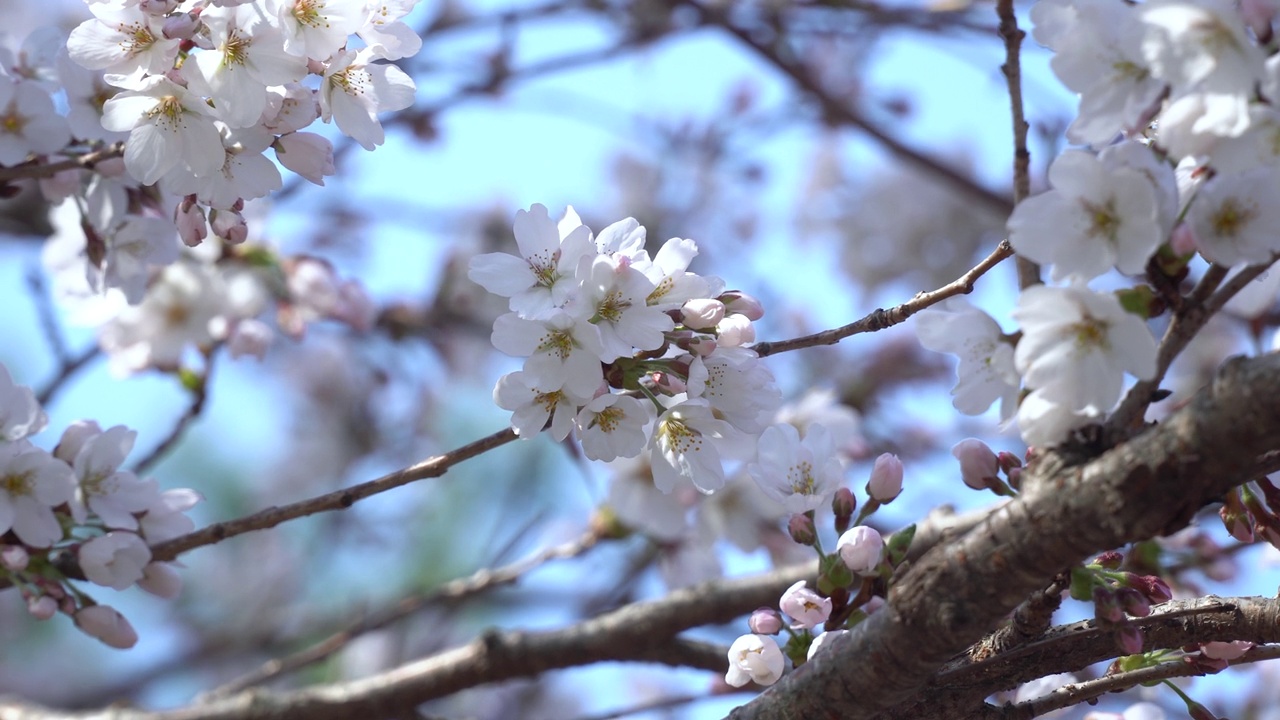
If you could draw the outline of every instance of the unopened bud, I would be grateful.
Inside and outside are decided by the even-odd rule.
[[[719,345],[726,347],[738,347],[755,341],[756,337],[754,326],[746,316],[739,314],[730,314],[717,324],[716,329]]]
[[[1117,592],[1117,598],[1120,606],[1128,615],[1136,617],[1147,617],[1150,613],[1150,602],[1142,593],[1135,589],[1134,588],[1120,588]]]
[[[755,321],[760,320],[764,314],[763,305],[754,297],[739,290],[730,290],[721,294],[717,299],[723,303],[727,314],[739,314],[745,316],[748,320]]]
[[[12,571],[22,571],[27,567],[29,560],[29,555],[24,547],[15,545],[9,546],[0,546],[0,565],[6,569]]]
[[[233,245],[242,244],[247,239],[248,227],[243,215],[239,211],[214,209],[210,214],[210,225],[215,235],[221,238],[227,243]]]
[[[1124,654],[1129,655],[1139,654],[1143,651],[1144,643],[1143,633],[1140,628],[1133,626],[1126,626],[1117,629],[1113,636],[1116,641],[1117,645]]]
[[[997,456],[998,467],[1006,472],[1014,468],[1020,468],[1024,465],[1019,457],[1015,454],[1005,451],[1001,451]]]
[[[1125,615],[1119,604],[1116,594],[1102,587],[1095,587],[1092,592],[1092,596],[1095,607],[1095,618],[1099,624],[1116,624],[1124,621]]]
[[[887,504],[897,497],[901,493],[903,482],[903,464],[896,455],[885,453],[876,459],[866,490],[869,495],[880,503]]]
[[[200,26],[200,20],[192,13],[178,13],[167,18],[162,25],[162,33],[165,38],[170,39],[187,40],[193,38]]]
[[[709,330],[715,327],[725,316],[725,306],[720,301],[708,298],[695,298],[685,302],[681,309],[681,322],[688,328],[695,330]]]
[[[1238,659],[1254,646],[1253,642],[1245,641],[1238,641],[1226,642],[1216,641],[1204,643],[1200,646],[1200,653],[1206,657],[1228,661]]]
[[[1136,589],[1143,593],[1154,606],[1169,601],[1172,597],[1170,588],[1166,582],[1160,578],[1152,575],[1141,576],[1131,573],[1126,576],[1127,585]]]
[[[781,631],[783,624],[781,616],[778,611],[768,607],[761,607],[753,612],[750,617],[748,623],[752,633],[767,635],[774,635]]]
[[[811,546],[815,544],[816,540],[816,530],[812,519],[808,516],[804,514],[794,514],[790,519],[788,523],[788,531],[790,536],[796,543],[806,546]]]
[[[1098,555],[1093,562],[1104,568],[1114,570],[1119,568],[1123,561],[1123,555],[1115,550],[1109,550]]]
[[[138,639],[136,632],[127,620],[116,609],[103,605],[93,605],[79,609],[74,615],[74,624],[87,634],[98,639],[112,648],[125,649],[133,647]]]
[[[835,528],[837,532],[843,533],[848,528],[857,505],[856,496],[846,487],[840,487],[835,493],[832,500],[832,509],[835,516]]]
[[[847,568],[860,575],[867,576],[875,575],[880,564],[884,548],[884,541],[880,534],[872,528],[865,526],[858,526],[848,530],[841,535],[836,549]]]
[[[27,607],[29,614],[39,620],[48,620],[55,614],[58,609],[58,602],[53,598],[47,595],[27,597]]]
[[[960,463],[963,482],[969,487],[978,490],[986,489],[990,484],[988,479],[997,477],[999,468],[997,455],[984,442],[970,437],[958,443],[952,448],[952,454]]]

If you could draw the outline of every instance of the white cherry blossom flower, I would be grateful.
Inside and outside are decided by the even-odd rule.
[[[102,125],[109,130],[130,133],[125,148],[125,164],[131,176],[144,185],[152,184],[175,167],[184,166],[197,176],[204,176],[217,171],[225,162],[225,153],[210,110],[202,99],[162,75],[145,79],[137,89],[121,92],[106,102],[103,111]]]
[[[191,532],[195,527],[194,521],[184,513],[204,498],[194,490],[183,488],[163,491],[139,521],[142,534],[151,545],[163,542]]]
[[[772,374],[753,352],[744,351],[741,357],[731,359],[725,351],[719,351],[705,358],[696,357],[691,360],[687,384],[689,398],[702,398],[708,401],[716,417],[747,433],[759,433],[766,427],[781,405],[781,393]]]
[[[142,480],[133,473],[119,468],[134,445],[137,433],[123,426],[115,426],[81,442],[72,462],[72,468],[77,480],[76,493],[70,504],[72,515],[77,522],[84,523],[88,511],[93,511],[108,527],[129,530],[137,530],[138,524],[134,514],[143,512],[156,501],[160,493],[157,483],[153,480]]]
[[[540,432],[550,419],[551,423],[550,434],[557,441],[563,441],[572,429],[574,420],[579,408],[586,403],[586,396],[575,395],[563,388],[545,390],[537,385],[535,377],[528,372],[519,371],[502,376],[498,381],[493,392],[494,402],[500,407],[513,412],[512,425],[520,437],[531,437]]]
[[[415,55],[421,48],[422,40],[413,29],[402,20],[413,10],[419,0],[374,0],[366,3],[367,11],[364,24],[354,32],[359,36],[376,56],[389,60],[395,60]]]
[[[822,597],[815,591],[806,587],[806,581],[801,580],[789,587],[783,594],[779,602],[779,609],[795,620],[800,627],[810,629],[827,621],[832,611],[832,602],[830,598]]]
[[[1238,92],[1243,95],[1250,94],[1254,85],[1263,79],[1264,54],[1250,38],[1238,10],[1229,0],[1152,0],[1134,7],[1147,30],[1142,39],[1141,48],[1154,74],[1172,85],[1175,96],[1195,88],[1211,88],[1219,92]]]
[[[261,17],[261,8],[249,5],[235,7],[208,7],[200,15],[213,48],[196,53],[182,68],[183,74],[194,91],[211,97],[219,118],[232,128],[244,128],[258,123],[267,105],[267,88],[301,80],[307,71],[305,59],[285,52],[283,35]]]
[[[1243,172],[1216,176],[1207,181],[1198,191],[1187,213],[1187,223],[1192,230],[1197,248],[1210,261],[1227,266],[1248,262],[1269,262],[1273,253],[1280,251],[1280,239],[1274,229],[1280,226],[1280,174],[1272,167],[1261,167]]]
[[[240,202],[261,198],[282,187],[282,178],[277,167],[262,153],[273,143],[274,137],[262,127],[251,127],[236,129],[221,128],[220,133],[220,145],[224,149],[220,170],[198,176],[184,168],[176,168],[165,176],[165,190],[177,195],[195,194],[202,203],[219,210],[230,210]]]
[[[118,76],[136,76],[141,72],[159,76],[172,68],[178,53],[181,40],[165,38],[163,34],[163,19],[142,12],[135,6],[113,6],[107,3],[91,3],[88,8],[96,17],[83,22],[71,32],[67,45],[71,59],[86,69],[99,70]]]
[[[702,493],[709,494],[723,487],[725,479],[719,451],[714,441],[723,438],[730,430],[729,424],[715,418],[706,400],[690,399],[672,405],[658,417],[650,444],[650,462],[652,466],[655,486],[664,493],[672,492],[682,478],[689,481]]]
[[[47,423],[47,416],[36,399],[34,392],[30,387],[16,384],[5,366],[0,363],[0,441],[18,441],[43,429]]]
[[[144,577],[144,569],[151,559],[150,549],[136,533],[117,531],[94,538],[81,545],[77,555],[80,566],[90,582],[123,591]]]
[[[224,313],[226,300],[223,282],[215,269],[196,262],[178,262],[164,268],[141,304],[122,309],[101,331],[100,344],[110,357],[112,369],[122,375],[149,367],[174,368],[179,366],[184,352],[190,347],[208,345],[213,341],[212,322]]]
[[[1022,291],[1013,315],[1024,331],[1015,352],[1015,364],[1029,387],[1039,391],[1044,399],[1065,406],[1068,410],[1096,414],[1110,409],[1119,398],[1125,372],[1141,379],[1152,378],[1156,371],[1156,341],[1143,319],[1124,310],[1115,295],[1095,292],[1079,286],[1065,287],[1035,286]]]
[[[524,318],[515,313],[509,313],[499,317],[495,322],[491,339],[497,349],[514,357],[528,356],[523,369],[529,374],[529,381],[546,392],[563,388],[581,398],[592,398],[603,381],[600,357],[601,347],[598,329],[584,318],[577,318],[562,310],[552,310],[532,319]]]
[[[24,544],[34,547],[49,547],[63,537],[63,530],[51,508],[70,501],[75,488],[70,467],[46,452],[23,440],[0,444],[0,533],[12,530]]]
[[[347,42],[348,36],[358,29],[367,17],[364,0],[269,0],[269,5],[274,4],[276,12],[276,25],[283,34],[285,51],[294,55],[323,61],[338,51]]]
[[[708,279],[686,270],[698,252],[696,243],[691,239],[671,238],[663,244],[648,266],[637,266],[656,286],[647,299],[648,304],[664,311],[680,308],[688,299],[713,297],[713,284]]]
[[[802,441],[794,425],[779,424],[766,428],[758,440],[758,460],[748,466],[748,471],[760,487],[771,497],[783,505],[788,513],[800,513],[815,509],[827,503],[840,484],[842,470],[839,460],[834,456],[831,436],[825,427],[819,424],[810,425]]]
[[[1031,14],[1036,23],[1036,39],[1054,47],[1055,53],[1050,65],[1057,77],[1071,90],[1080,96],[1079,112],[1066,133],[1073,142],[1098,146],[1109,142],[1122,132],[1133,129],[1158,101],[1166,86],[1163,80],[1153,75],[1140,45],[1132,40],[1145,32],[1134,7],[1119,2],[1092,0],[1068,3],[1037,3]]]
[[[378,113],[400,110],[413,105],[416,87],[412,79],[395,65],[370,62],[374,58],[367,48],[358,53],[347,51],[340,52],[331,59],[323,77],[320,93],[321,118],[326,122],[333,120],[342,132],[358,142],[365,150],[371,150],[385,141],[384,129],[377,118]]]
[[[65,118],[57,114],[53,101],[48,92],[37,84],[29,81],[10,81],[0,76],[0,165],[14,165],[24,160],[31,154],[47,154],[63,149],[71,139],[70,129]]]
[[[737,638],[731,646],[728,654],[729,666],[725,679],[728,684],[734,687],[741,687],[751,682],[766,686],[776,683],[780,678],[785,667],[785,659],[778,645],[771,637],[754,634],[748,634]]]
[[[643,450],[648,440],[644,429],[653,417],[648,404],[630,396],[611,393],[605,393],[588,402],[577,415],[576,425],[583,452],[589,459],[610,462],[620,457],[629,458],[638,456]]]
[[[576,288],[576,273],[580,262],[594,254],[590,230],[579,224],[564,234],[551,219],[545,205],[535,204],[527,211],[517,210],[513,231],[520,256],[503,253],[488,253],[475,256],[469,262],[468,277],[491,293],[510,298],[510,309],[524,315],[534,315],[567,304]]]
[[[1020,380],[1014,365],[1014,350],[1010,343],[1004,341],[1004,335],[998,323],[986,313],[961,298],[955,298],[919,313],[916,318],[916,331],[921,344],[927,349],[956,355],[959,359],[957,385],[952,389],[953,405],[962,413],[976,415],[985,412],[998,398],[1001,402],[1001,418],[1007,420],[1016,410]]]
[[[629,357],[637,350],[645,351],[658,349],[665,341],[664,333],[674,328],[674,321],[665,313],[646,304],[646,298],[654,288],[652,282],[623,258],[603,254],[582,257],[576,275],[579,279],[579,292],[571,302],[577,309],[569,309],[573,313],[587,316],[598,329],[602,344],[601,361],[611,362],[621,357]]]
[[[1109,169],[1096,157],[1084,151],[1069,150],[1058,157],[1050,167],[1049,177],[1054,189],[1019,203],[1008,222],[1009,240],[1019,254],[1040,263],[1053,264],[1052,277],[1055,281],[1072,276],[1087,281],[1114,267],[1128,274],[1142,274],[1149,258],[1162,241],[1155,190],[1145,173],[1124,167]]]

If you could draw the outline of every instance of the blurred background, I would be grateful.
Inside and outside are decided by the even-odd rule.
[[[378,322],[367,334],[322,322],[297,341],[279,337],[263,361],[216,356],[210,367],[209,400],[150,474],[165,487],[194,487],[207,499],[193,513],[201,525],[358,483],[502,429],[510,417],[491,402],[492,383],[519,364],[491,349],[489,327],[506,305],[466,279],[466,262],[476,252],[515,251],[510,229],[515,210],[542,202],[557,217],[571,204],[593,230],[630,215],[647,227],[651,251],[670,236],[694,238],[702,252],[691,268],[759,297],[767,308],[757,338],[775,341],[837,326],[953,280],[1000,241],[1002,199],[1011,195],[1011,123],[994,6],[988,2],[744,2],[692,5],[678,0],[422,1],[408,20],[425,40],[421,53],[397,63],[419,84],[416,105],[385,119],[387,144],[369,153],[321,125],[336,146],[338,174],[321,188],[288,178],[283,192],[250,206],[251,242],[323,258],[365,285],[378,306]],[[183,555],[185,588],[177,602],[99,588],[94,596],[124,611],[142,638],[131,652],[112,651],[73,629],[65,618],[35,622],[15,592],[0,592],[0,691],[61,707],[86,708],[122,701],[163,709],[240,679],[269,660],[316,645],[337,630],[405,602],[413,611],[267,683],[279,688],[363,676],[469,641],[486,627],[552,628],[714,576],[745,574],[806,557],[784,536],[782,510],[760,496],[744,472],[713,498],[654,495],[642,464],[590,464],[574,446],[539,437],[504,446],[450,472],[329,513]],[[941,503],[973,509],[993,500],[963,487],[949,449],[970,435],[1020,455],[1026,448],[995,414],[968,418],[950,408],[953,360],[921,349],[908,325],[768,359],[797,422],[821,418],[840,427],[849,485],[860,496],[875,456],[895,452],[906,463],[905,493],[871,520],[882,531],[898,530]],[[4,205],[0,253],[0,359],[18,382],[49,391],[49,428],[33,440],[49,448],[69,421],[86,417],[139,430],[135,459],[165,441],[192,402],[174,375],[151,372],[118,378],[96,351],[96,329],[59,309],[40,260],[50,224],[37,194]],[[749,700],[704,671],[608,664],[477,688],[423,709],[449,718],[711,718]],[[1267,550],[1228,551],[1220,524],[1211,516],[1166,551],[1188,562],[1184,588],[1255,594],[1276,586]],[[1076,102],[1048,72],[1048,53],[1028,39],[1022,57],[1035,189],[1061,143]],[[1223,356],[1257,347],[1246,322],[1223,317],[1175,371],[1176,402],[1198,387]],[[435,597],[444,582],[526,559],[564,542],[575,557],[548,561],[509,585],[448,600]],[[87,15],[81,3],[0,2],[10,48],[41,24],[70,29]],[[1197,680],[1197,698],[1236,718],[1262,718],[1273,697],[1238,692],[1244,678],[1222,691]],[[1004,323],[1017,286],[1008,262],[985,277],[971,299]],[[745,620],[694,635],[726,644],[747,630]],[[625,537],[575,543],[607,521],[629,529]],[[1065,622],[1091,613],[1073,605],[1060,614]],[[1175,718],[1180,704],[1156,693]],[[818,521],[833,542],[829,512]]]

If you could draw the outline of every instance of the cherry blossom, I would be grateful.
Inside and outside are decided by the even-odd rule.
[[[806,581],[801,580],[789,587],[783,594],[779,602],[780,609],[795,620],[798,626],[806,629],[810,629],[822,623],[826,622],[832,611],[832,602],[830,598],[822,597],[815,591],[806,587]]]
[[[1040,392],[1043,398],[1073,411],[1096,413],[1110,409],[1119,398],[1124,374],[1129,373],[1140,379],[1149,379],[1156,373],[1156,342],[1142,319],[1124,310],[1114,295],[1094,292],[1080,286],[1062,287],[1035,286],[1024,290],[1013,313],[1024,333],[1015,351],[1015,364],[1028,386]]]
[[[552,310],[534,318],[525,318],[511,312],[495,320],[492,336],[494,347],[512,356],[527,356],[524,369],[530,376],[530,381],[547,392],[564,388],[578,397],[586,398],[593,397],[603,380],[600,364],[601,346],[598,329],[584,318],[576,318],[563,310]]]
[[[325,71],[320,94],[321,117],[325,121],[334,120],[342,132],[355,140],[368,151],[384,142],[385,133],[377,117],[379,113],[404,109],[413,104],[416,89],[413,81],[404,72],[394,65],[370,62],[375,58],[368,48],[357,53],[349,51],[340,52],[331,59]]]
[[[538,434],[550,419],[550,435],[557,441],[564,440],[572,429],[578,410],[586,401],[586,395],[575,395],[563,388],[544,389],[531,373],[519,371],[502,376],[493,390],[493,401],[501,408],[513,411],[512,426],[521,437],[529,437]]]
[[[954,354],[959,358],[957,385],[952,390],[953,404],[957,410],[974,416],[986,411],[996,399],[1001,400],[1001,417],[1008,420],[1016,409],[1020,381],[1014,362],[1014,350],[1011,344],[1005,341],[1003,332],[997,322],[986,313],[962,299],[954,299],[921,312],[916,316],[916,331],[922,345],[929,350]]]
[[[858,574],[864,576],[874,575],[879,567],[884,548],[883,538],[875,529],[865,526],[855,526],[842,534],[837,543],[837,551],[846,567]]]
[[[706,400],[691,399],[672,405],[657,418],[650,446],[650,456],[655,486],[664,493],[672,492],[682,478],[691,482],[701,492],[709,494],[723,487],[725,482],[720,453],[714,441],[723,438],[729,431],[728,423],[715,418]]]
[[[788,513],[802,513],[825,505],[840,483],[842,470],[839,460],[834,456],[831,434],[820,424],[810,425],[803,440],[794,426],[789,424],[778,424],[766,428],[759,438],[757,461],[748,466],[749,472],[759,486],[771,497],[783,505]]]
[[[491,293],[510,298],[511,311],[531,315],[565,305],[576,289],[575,277],[580,261],[592,253],[590,230],[580,224],[562,235],[544,205],[535,204],[527,211],[517,210],[513,231],[520,255],[514,256],[507,253],[491,253],[475,256],[469,263],[468,277]]]
[[[150,561],[151,553],[147,545],[134,532],[116,531],[92,539],[81,545],[77,557],[86,577],[93,583],[123,591],[144,577],[144,568]]]
[[[47,416],[36,399],[31,387],[15,384],[5,365],[0,364],[0,441],[16,441],[38,432],[47,424]]]
[[[152,76],[141,82],[137,89],[123,91],[106,102],[103,109],[102,125],[109,130],[130,133],[125,148],[125,162],[130,174],[143,185],[152,184],[175,167],[184,166],[195,176],[204,176],[216,171],[223,166],[225,159],[223,147],[211,110],[201,98],[163,76]]]
[[[1018,253],[1040,263],[1053,264],[1052,279],[1059,280],[1072,276],[1088,281],[1113,267],[1130,274],[1142,274],[1148,259],[1162,241],[1155,190],[1145,174],[1128,168],[1108,169],[1098,158],[1087,152],[1071,150],[1060,155],[1050,167],[1049,176],[1054,190],[1026,199],[1016,207],[1008,223],[1010,242]]]
[[[12,530],[22,542],[32,547],[48,547],[63,537],[63,531],[52,508],[72,500],[74,485],[71,470],[66,464],[23,440],[0,444],[0,532]]]
[[[31,154],[48,154],[64,148],[72,137],[66,119],[57,114],[53,101],[48,92],[34,82],[24,81],[9,81],[0,76],[0,165],[14,165],[24,160]]]
[[[584,453],[589,459],[610,462],[619,457],[635,457],[642,452],[648,440],[644,427],[652,420],[651,406],[629,396],[604,392],[586,404],[578,414],[575,422]]]
[[[181,40],[164,37],[161,18],[143,12],[135,6],[113,6],[107,3],[91,3],[88,8],[96,17],[83,22],[71,32],[66,45],[72,60],[89,70],[102,70],[120,77],[136,76],[141,72],[159,76],[173,67]]]
[[[598,329],[602,346],[600,361],[609,362],[625,356],[630,356],[637,350],[645,351],[658,349],[665,342],[664,333],[674,328],[674,322],[668,315],[646,304],[646,297],[655,289],[651,281],[627,262],[608,255],[597,255],[593,257],[583,257],[575,275],[580,279],[579,293],[572,301],[575,306],[581,305],[583,309],[570,311],[588,316]]]
[[[1197,248],[1209,260],[1227,266],[1248,262],[1270,262],[1273,253],[1280,251],[1280,244],[1274,231],[1280,221],[1280,177],[1274,167],[1261,167],[1252,170],[1215,177],[1206,182],[1196,194],[1187,215],[1187,222],[1193,232]]]
[[[780,649],[772,639],[765,635],[749,634],[738,637],[730,647],[728,657],[730,666],[725,678],[728,684],[735,687],[741,687],[751,682],[767,686],[776,683],[780,678],[785,667],[785,659]]]

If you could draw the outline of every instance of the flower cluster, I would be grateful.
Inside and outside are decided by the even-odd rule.
[[[130,624],[115,609],[101,605],[71,583],[58,559],[66,555],[74,557],[85,580],[120,591],[134,585],[163,598],[176,597],[182,585],[172,563],[153,562],[149,546],[190,532],[195,525],[184,513],[201,499],[192,489],[161,490],[155,480],[143,479],[120,467],[133,447],[136,433],[120,425],[104,430],[92,421],[80,421],[68,426],[52,453],[39,448],[26,439],[44,428],[47,418],[30,388],[14,384],[7,370],[0,364],[0,579],[20,588],[32,616],[46,620],[59,611],[73,617],[77,627],[113,647],[128,648],[138,639]]]
[[[838,472],[820,428],[803,449],[794,428],[767,428],[782,399],[771,373],[745,344],[755,340],[752,322],[763,315],[759,302],[741,292],[725,290],[721,279],[701,276],[687,270],[698,249],[692,240],[671,238],[651,257],[645,248],[646,230],[630,217],[611,225],[595,236],[571,209],[558,224],[540,204],[517,213],[513,231],[520,254],[489,253],[471,259],[469,277],[489,291],[509,299],[511,312],[496,319],[491,339],[497,349],[525,359],[523,369],[501,377],[494,390],[494,402],[513,413],[512,424],[520,436],[532,436],[547,426],[558,441],[575,430],[587,457],[600,461],[635,457],[648,449],[654,482],[664,493],[687,481],[706,494],[725,486],[722,457],[751,458],[755,436],[767,432],[770,452],[761,460],[778,473],[770,481],[789,485],[780,495],[823,496]]]
[[[179,263],[181,243],[194,247],[211,237],[232,245],[245,242],[249,234],[244,205],[283,187],[277,163],[319,185],[334,172],[333,147],[325,137],[303,130],[318,119],[332,123],[368,150],[384,142],[378,113],[406,108],[414,102],[415,84],[391,62],[417,53],[422,41],[402,20],[418,0],[377,1],[355,0],[87,0],[90,17],[63,39],[52,29],[37,30],[0,68],[0,165],[15,165],[60,152],[75,156],[98,152],[106,157],[40,181],[40,191],[52,205],[62,204],[75,240],[59,251],[64,266],[78,266],[93,293],[119,289],[129,305],[140,305],[160,270]],[[114,155],[113,143],[123,143],[123,158]],[[354,36],[358,50],[347,47]],[[65,103],[65,117],[55,110]],[[275,163],[264,152],[273,149]]]

